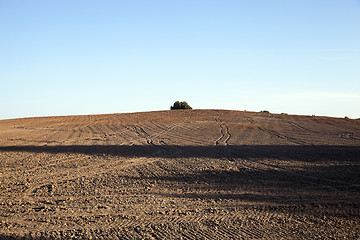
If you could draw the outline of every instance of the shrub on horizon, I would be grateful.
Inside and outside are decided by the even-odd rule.
[[[192,109],[192,107],[185,101],[177,101],[173,104],[174,105],[170,107],[170,110],[183,109]]]

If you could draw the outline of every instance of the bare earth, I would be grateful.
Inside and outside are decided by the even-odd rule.
[[[341,239],[360,239],[360,120],[217,110],[177,110],[139,113],[17,119],[0,121],[0,239],[34,238],[39,239],[196,239]]]

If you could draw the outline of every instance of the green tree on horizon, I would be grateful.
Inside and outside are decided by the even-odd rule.
[[[170,107],[171,110],[182,109],[192,109],[192,107],[185,101],[177,101],[173,104],[174,105]]]

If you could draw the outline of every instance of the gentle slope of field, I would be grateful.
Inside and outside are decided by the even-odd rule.
[[[217,110],[178,110],[125,114],[53,117],[0,120],[0,238],[14,238],[31,237],[37,239],[80,238],[141,239],[227,239],[271,238],[276,239],[348,238],[353,239],[360,238],[360,120]]]

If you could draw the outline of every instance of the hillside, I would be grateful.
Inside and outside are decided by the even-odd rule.
[[[80,238],[159,239],[220,239],[277,238],[359,238],[360,214],[360,120],[219,110],[175,110],[137,113],[14,119],[0,121],[0,238],[31,236],[36,239]]]

